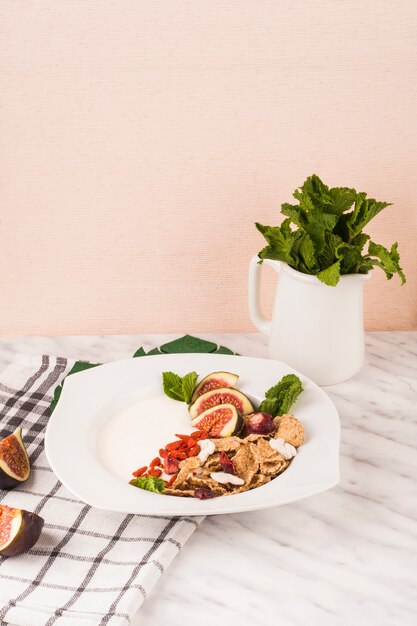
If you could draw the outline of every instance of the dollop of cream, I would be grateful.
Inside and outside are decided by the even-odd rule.
[[[204,464],[209,456],[214,453],[216,448],[214,443],[212,440],[208,439],[203,439],[198,441],[198,443],[200,447],[200,451],[197,456],[203,464]]]
[[[221,484],[227,484],[229,483],[235,485],[240,486],[244,484],[244,480],[237,476],[224,472],[213,472],[209,475],[212,479]]]
[[[270,446],[283,456],[284,460],[289,460],[294,457],[297,453],[296,448],[291,444],[285,442],[283,438],[273,439],[269,440]]]

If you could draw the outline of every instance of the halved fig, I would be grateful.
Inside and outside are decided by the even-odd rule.
[[[208,409],[199,415],[192,421],[193,427],[198,427],[199,430],[205,430],[212,437],[227,437],[237,434],[241,431],[243,424],[243,419],[241,415],[233,404],[222,404]]]
[[[192,396],[191,403],[193,403],[198,397],[211,390],[222,388],[234,388],[239,377],[237,374],[221,371],[219,372],[214,372],[208,375],[204,378],[201,381],[196,387]]]
[[[0,505],[0,556],[15,556],[29,550],[38,540],[41,533],[44,521],[38,514],[24,510],[10,507],[6,505]]]
[[[27,480],[30,475],[30,464],[22,438],[22,430],[20,426],[15,432],[4,439],[0,441],[0,489],[10,489]]]
[[[260,412],[258,413],[254,413],[246,416],[245,419],[246,428],[249,434],[260,434],[265,435],[270,433],[275,432],[276,428],[272,415],[264,412]]]
[[[192,419],[193,419],[208,409],[223,404],[233,404],[242,416],[254,412],[254,408],[248,398],[241,392],[237,390],[223,387],[224,388],[215,389],[207,392],[197,398],[194,403],[190,405],[189,410]]]

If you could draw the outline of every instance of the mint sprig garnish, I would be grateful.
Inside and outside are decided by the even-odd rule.
[[[260,403],[259,411],[268,413],[275,417],[287,413],[295,402],[303,390],[303,387],[300,379],[294,374],[288,374],[282,378],[279,382],[268,390],[265,394],[265,399]]]
[[[158,493],[162,493],[166,489],[164,480],[158,477],[148,476],[142,476],[131,480],[130,484],[134,486],[151,492]]]
[[[163,372],[162,376],[163,378],[163,389],[165,394],[170,398],[179,401],[190,403],[195,386],[199,375],[194,371],[187,373],[183,378],[173,372]]]

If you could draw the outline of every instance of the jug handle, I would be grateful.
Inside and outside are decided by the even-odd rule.
[[[259,258],[256,254],[251,260],[249,268],[248,295],[249,311],[250,317],[252,322],[259,331],[265,335],[269,335],[271,330],[271,321],[266,319],[263,315],[260,306],[260,282],[262,265],[259,264]],[[269,265],[277,271],[280,269],[280,262],[264,259],[263,264]]]

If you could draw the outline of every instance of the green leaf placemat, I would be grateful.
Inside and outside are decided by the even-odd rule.
[[[161,354],[190,353],[206,353],[227,354],[232,355],[237,354],[228,348],[190,335],[184,336],[162,345],[158,348],[154,348],[147,353],[142,346],[133,354],[133,358]],[[91,363],[83,361],[77,361],[67,375],[68,376],[75,373],[101,365],[100,363]],[[54,396],[50,406],[50,412],[52,413],[58,403],[66,376],[59,385],[54,389]]]

